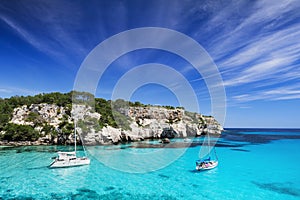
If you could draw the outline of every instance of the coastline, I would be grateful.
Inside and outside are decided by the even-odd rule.
[[[5,146],[9,147],[28,146],[55,146],[53,145],[62,146],[74,146],[74,143],[72,142],[64,144],[50,143],[39,141],[0,141],[0,147],[4,147]],[[109,143],[95,144],[93,145],[89,144],[85,144],[85,146],[113,146],[121,144],[130,144],[139,143],[145,141],[157,141],[160,145],[167,146],[167,145],[172,146],[172,141],[170,145],[170,143],[162,143],[162,138],[144,138],[143,140],[135,141],[125,141],[117,143]],[[205,136],[207,135],[199,135],[201,136],[180,137],[176,137],[173,139],[180,139],[185,140],[183,139],[200,138]],[[221,137],[222,134],[210,134],[211,137],[217,138]],[[82,142],[79,142],[78,140],[77,144],[82,145]],[[183,142],[188,144],[190,143],[191,145],[191,142]]]
[[[7,146],[7,147],[20,146],[49,146],[54,144],[47,143],[36,141],[12,141],[8,142],[4,141],[5,142],[1,141],[0,142],[0,147]]]
[[[211,136],[216,137],[221,137],[225,135],[227,134],[225,133],[235,132],[233,133],[237,134],[237,132],[249,132],[247,133],[254,132],[284,132],[286,131],[290,133],[299,133],[300,135],[300,128],[224,128],[224,129],[221,134],[210,134]],[[60,144],[47,142],[39,141],[0,141],[0,147],[4,147],[6,146],[10,147],[19,146],[49,146],[54,145],[69,146],[73,146],[74,144],[75,143],[71,142],[64,144]],[[141,142],[142,141],[124,141],[126,142],[112,143],[108,143],[92,145],[86,145],[89,146],[113,146],[119,144],[125,144]],[[176,139],[195,138],[204,136],[206,135],[198,135],[200,136],[190,137],[176,137]],[[160,138],[155,138],[149,137],[151,138],[144,138],[144,140],[148,140],[159,141],[162,139]],[[80,145],[82,144],[79,140],[78,143]],[[294,137],[291,138],[294,139]]]

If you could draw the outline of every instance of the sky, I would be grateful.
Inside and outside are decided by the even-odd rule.
[[[258,128],[300,128],[300,0],[259,0],[255,1],[239,0],[157,0],[153,1],[139,0],[120,1],[115,0],[0,0],[0,97],[5,98],[17,95],[32,95],[57,91],[62,92],[72,91],[79,68],[92,50],[100,44],[115,35],[131,29],[147,27],[158,27],[170,29],[184,34],[194,40],[202,46],[214,62],[222,78],[226,94],[226,113],[224,127]],[[124,74],[138,66],[148,63],[160,63],[170,67],[182,75],[189,83],[193,89],[199,102],[200,112],[207,115],[211,115],[211,96],[205,81],[205,77],[197,72],[190,63],[173,53],[157,49],[140,49],[121,56],[115,60],[106,70],[100,80],[95,95],[102,98],[111,99],[112,90]],[[148,104],[171,105],[179,106],[180,102],[170,88],[154,83],[138,87],[131,95],[131,100]]]

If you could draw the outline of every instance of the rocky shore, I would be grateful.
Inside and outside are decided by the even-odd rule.
[[[0,141],[0,146],[31,146],[46,145],[50,145],[52,144],[38,141],[10,141],[2,140],[4,141]]]

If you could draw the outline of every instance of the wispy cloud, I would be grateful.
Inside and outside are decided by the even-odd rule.
[[[232,99],[238,102],[246,102],[260,100],[272,100],[270,101],[279,100],[285,100],[300,99],[300,84],[295,84],[297,85],[292,85],[277,87],[279,88],[261,90],[255,91],[248,94],[241,94],[233,96],[232,95]]]
[[[82,26],[84,17],[82,15],[81,9],[78,5],[69,3],[64,1],[46,1],[42,2],[34,1],[30,3],[18,2],[13,10],[9,4],[8,8],[2,5],[3,12],[0,12],[0,19],[4,22],[22,39],[28,43],[34,48],[48,56],[54,60],[58,60],[68,66],[74,64],[74,59],[83,58],[88,51],[88,46],[90,45],[87,40],[85,43],[81,42],[77,32]]]
[[[207,22],[209,28],[205,31],[216,30],[216,26],[219,26],[220,33],[215,33],[207,50],[212,56],[218,65],[223,77],[225,86],[231,91],[227,96],[237,102],[259,100],[276,100],[299,99],[298,89],[280,88],[280,83],[285,83],[285,85],[299,83],[300,43],[298,38],[300,38],[300,24],[294,20],[299,19],[300,15],[298,11],[300,7],[300,1],[281,1],[277,3],[276,2],[264,0],[246,4],[230,4],[231,10],[226,7],[218,12],[211,20]],[[233,20],[228,22],[224,28],[224,17]],[[242,86],[243,90],[233,89]]]
[[[216,29],[215,24],[224,24],[223,12],[227,12],[229,16],[227,16],[228,22],[225,23],[227,28],[229,22],[230,29],[221,29],[217,37],[212,40],[212,44],[211,53],[215,59],[219,59],[224,56],[227,57],[228,53],[232,53],[239,49],[258,41],[267,34],[276,33],[281,26],[284,26],[295,19],[299,14],[298,9],[300,5],[298,1],[282,1],[279,3],[274,3],[274,1],[266,0],[260,0],[262,1],[250,2],[246,4],[229,4],[228,9],[220,10],[213,19],[208,22],[208,26],[212,26],[214,31]],[[237,8],[233,8],[235,5]],[[219,20],[215,20],[216,17]]]
[[[296,59],[298,54],[299,54],[299,50],[300,44],[295,41],[299,38],[300,32],[300,25],[295,25],[291,27],[283,30],[279,30],[278,32],[274,33],[270,33],[264,36],[257,37],[256,40],[251,43],[246,45],[241,49],[223,62],[222,63],[221,67],[236,67],[253,61],[254,60],[263,58],[266,56],[270,58],[275,58],[279,56],[285,58]]]
[[[151,2],[145,7],[151,7],[142,12],[138,8],[144,7],[142,3],[135,7],[125,2],[114,2],[108,5],[116,12],[106,11],[108,3],[96,3],[97,7],[82,3],[65,1],[31,1],[27,2],[20,1],[14,6],[9,6],[5,3],[1,4],[0,20],[4,22],[21,38],[33,47],[55,60],[72,65],[76,59],[81,61],[93,47],[106,38],[128,28],[134,28],[142,26],[160,26],[174,29],[185,33],[199,41],[216,62],[228,91],[227,97],[237,102],[265,99],[270,100],[299,99],[298,88],[289,88],[285,85],[298,85],[300,74],[300,11],[300,0],[283,0],[276,2],[270,0],[248,1],[194,1],[190,0],[182,1],[175,1],[171,3]],[[190,84],[200,84],[205,77],[198,77],[188,73],[196,71],[191,67],[184,67],[178,71],[193,79]],[[136,62],[129,56],[127,60],[123,58],[127,70]],[[205,93],[200,90],[196,92],[200,95]],[[90,11],[96,15],[91,16]]]
[[[212,57],[219,68],[221,74],[226,88],[228,98],[236,102],[245,102],[255,100],[272,100],[295,99],[299,98],[297,94],[289,94],[297,91],[297,89],[284,93],[277,93],[274,91],[281,91],[281,85],[292,85],[299,83],[300,71],[300,25],[299,21],[300,17],[300,2],[296,0],[283,0],[279,2],[275,2],[271,0],[249,1],[211,1],[203,3],[187,0],[184,5],[181,11],[182,17],[176,25],[176,29],[187,33],[198,41],[207,51]],[[190,80],[191,84],[203,81],[206,77],[200,77],[197,79]],[[183,72],[187,74],[193,70],[190,68],[184,68]],[[191,26],[198,27],[191,30]],[[176,10],[174,17],[178,14]],[[200,14],[204,12],[206,16]]]
[[[46,45],[43,44],[43,41],[38,40],[35,35],[34,35],[29,31],[23,28],[22,27],[18,22],[5,16],[1,15],[0,14],[0,19],[1,19],[9,26],[19,35],[21,36],[21,38],[27,42],[35,48],[40,51],[49,55],[57,57],[61,55],[58,54],[58,51],[54,51]]]

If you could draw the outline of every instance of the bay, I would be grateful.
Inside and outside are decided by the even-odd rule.
[[[186,140],[176,138],[171,141],[172,145],[167,148],[156,141],[144,141],[140,143],[135,143],[119,145],[94,147],[86,147],[91,161],[91,165],[71,168],[53,169],[47,168],[58,150],[72,150],[71,146],[36,146],[14,147],[0,147],[0,199],[142,199],[270,199],[300,199],[300,153],[300,130],[231,129],[224,131],[221,138],[212,138],[217,141],[215,146],[219,160],[219,166],[212,170],[201,172],[195,171],[195,162],[198,158],[203,138],[190,138],[191,144],[185,149]],[[151,155],[152,152],[161,153],[161,157],[149,157],[154,166],[162,166],[155,170],[148,170],[149,164],[146,159],[136,162],[129,154],[142,155]],[[175,155],[174,162],[162,160]],[[130,167],[131,171],[117,166],[129,163],[126,169]],[[141,169],[146,169],[144,173],[136,173]],[[114,160],[109,160],[112,151]],[[102,159],[106,156],[106,160]]]

